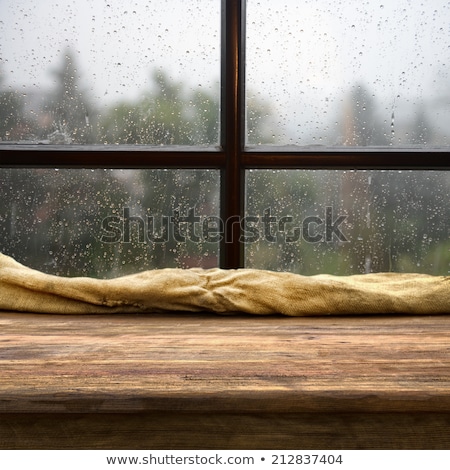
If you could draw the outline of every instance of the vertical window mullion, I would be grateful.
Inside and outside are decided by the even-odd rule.
[[[240,241],[241,229],[240,225],[244,212],[244,171],[242,167],[242,151],[244,147],[245,112],[244,104],[245,62],[245,0],[222,0],[222,72],[221,143],[226,155],[226,162],[225,167],[222,171],[221,186],[221,217],[224,224],[224,235],[220,249],[220,267],[228,269],[243,267],[244,259],[244,246]]]

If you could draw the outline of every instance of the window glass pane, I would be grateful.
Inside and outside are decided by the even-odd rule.
[[[168,267],[214,267],[218,265],[218,255],[219,175],[217,170],[148,170],[0,169],[0,251],[31,267],[52,274],[71,276],[114,277],[148,269]]]
[[[220,54],[220,0],[149,0],[145,1],[73,0],[1,0],[0,5],[0,141],[60,144],[105,144],[200,145],[216,144],[218,140]]]
[[[450,90],[448,85],[450,68],[450,3],[446,0],[427,2],[416,0],[377,1],[287,0],[274,2],[269,0],[247,0],[247,143],[254,144],[269,142],[280,145],[385,146],[440,146],[450,144]],[[266,120],[266,132],[262,135],[252,132],[255,125],[261,118]],[[256,103],[260,113],[252,111]],[[272,124],[267,124],[267,114]]]
[[[384,171],[380,170],[362,171],[324,170],[249,170],[247,174],[246,217],[242,225],[245,230],[246,244],[246,266],[281,271],[290,271],[308,275],[327,273],[344,275],[374,272],[417,272],[445,275],[450,274],[450,173],[433,171]]]

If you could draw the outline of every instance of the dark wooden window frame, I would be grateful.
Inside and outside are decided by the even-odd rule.
[[[450,170],[450,149],[444,148],[405,149],[383,148],[325,148],[257,146],[245,146],[245,0],[222,0],[221,115],[221,127],[220,146],[208,148],[174,146],[162,147],[134,146],[94,146],[0,145],[0,167],[102,168],[180,168],[216,169],[221,171],[221,219],[230,221],[243,217],[245,198],[245,170],[250,169],[393,169]],[[239,241],[240,224],[229,223],[224,225],[229,232],[225,234],[220,250],[220,265],[223,269],[244,267],[244,245]]]

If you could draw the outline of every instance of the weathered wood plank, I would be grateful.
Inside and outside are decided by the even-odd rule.
[[[0,413],[68,413],[159,412],[164,411],[250,413],[361,412],[450,412],[450,316],[391,317],[387,316],[314,318],[229,316],[181,314],[165,315],[58,316],[0,313]]]

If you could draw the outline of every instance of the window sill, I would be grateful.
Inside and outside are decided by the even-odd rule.
[[[450,316],[386,316],[301,318],[279,317],[221,316],[204,314],[73,316],[18,314],[3,312],[0,316],[2,336],[0,347],[0,440],[2,448],[275,448],[283,449],[296,448],[449,448],[450,400],[450,351],[448,344]]]

